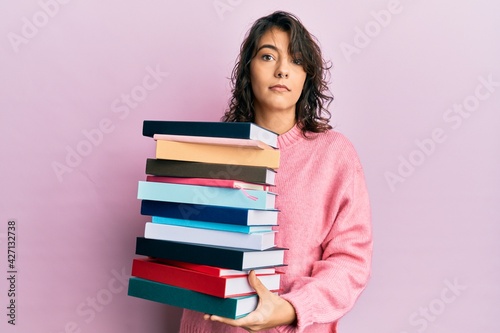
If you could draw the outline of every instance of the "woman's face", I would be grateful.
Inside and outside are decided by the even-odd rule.
[[[257,52],[250,64],[250,76],[252,89],[255,97],[254,104],[256,116],[260,113],[267,113],[272,112],[295,117],[295,106],[301,94],[306,78],[306,73],[301,63],[301,54],[292,55],[288,54],[288,50],[290,39],[288,33],[274,28],[265,33],[261,38],[257,47]]]

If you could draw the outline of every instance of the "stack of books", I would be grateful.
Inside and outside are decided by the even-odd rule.
[[[146,120],[143,126],[143,135],[154,138],[156,145],[156,158],[146,159],[146,181],[139,181],[138,196],[141,201],[141,214],[151,216],[151,222],[146,223],[144,237],[137,237],[136,254],[144,256],[133,260],[132,271],[128,291],[128,295],[175,306],[236,319],[254,310],[258,302],[258,297],[247,281],[249,271],[254,270],[264,285],[273,292],[279,292],[280,273],[275,269],[283,265],[285,249],[275,246],[275,240],[278,212],[275,206],[275,195],[272,191],[279,162],[279,151],[277,147],[277,134],[250,123],[160,121]]]

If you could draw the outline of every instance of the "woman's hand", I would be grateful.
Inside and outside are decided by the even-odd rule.
[[[250,332],[257,332],[261,330],[268,329],[283,325],[288,325],[294,323],[296,319],[296,314],[292,305],[287,301],[268,290],[256,276],[255,272],[251,271],[248,278],[249,284],[257,293],[259,300],[257,308],[246,316],[235,320],[214,315],[204,314],[204,320],[210,320],[219,322],[236,327],[241,327]]]

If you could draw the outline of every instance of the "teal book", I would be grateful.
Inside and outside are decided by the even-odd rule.
[[[253,311],[256,307],[258,302],[258,295],[253,295],[229,298],[221,298],[186,289],[144,279],[135,277],[129,278],[128,295],[131,296],[161,303],[205,313],[221,316],[228,318],[235,319],[242,317]]]
[[[191,204],[199,204],[228,207],[251,209],[275,209],[275,200],[276,194],[271,192],[258,190],[244,190],[240,189],[180,184],[162,183],[157,182],[139,181],[138,190],[138,199],[168,202],[173,202]]]
[[[232,232],[250,234],[248,233],[265,232],[269,232],[273,230],[271,225],[265,226],[266,225],[258,226],[249,226],[239,225],[224,223],[220,223],[201,221],[182,219],[172,218],[166,217],[152,216],[152,222],[155,223],[172,225],[204,229],[224,231]]]

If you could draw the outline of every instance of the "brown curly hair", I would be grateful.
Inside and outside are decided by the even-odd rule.
[[[240,54],[231,75],[232,95],[229,102],[229,106],[221,120],[227,122],[254,122],[255,118],[253,102],[254,98],[250,80],[250,63],[255,56],[260,39],[270,28],[277,28],[290,34],[289,54],[301,54],[302,65],[307,75],[302,92],[296,105],[295,117],[296,121],[304,136],[309,132],[317,133],[326,131],[332,128],[328,123],[331,115],[327,108],[333,99],[328,87],[327,80],[331,66],[326,63],[322,56],[320,48],[315,37],[307,31],[298,18],[292,14],[282,11],[277,11],[269,15],[261,18],[254,22],[240,48]]]

